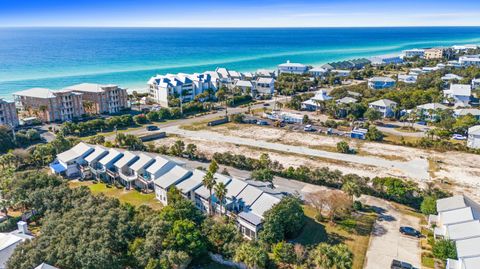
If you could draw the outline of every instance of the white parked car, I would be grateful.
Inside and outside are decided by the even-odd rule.
[[[460,134],[454,134],[452,137],[452,139],[457,140],[466,140],[467,138],[467,137]]]

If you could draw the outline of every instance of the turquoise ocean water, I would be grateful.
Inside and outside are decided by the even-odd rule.
[[[254,71],[261,68],[274,69],[278,64],[288,60],[314,65],[331,61],[359,57],[400,53],[403,49],[434,46],[446,46],[469,43],[480,44],[480,27],[401,27],[399,28],[329,28],[223,29],[149,28],[0,28],[0,97],[11,99],[12,92],[33,87],[45,87],[55,89],[82,82],[113,83],[131,89],[144,89],[147,80],[153,75],[157,74],[184,72],[202,72],[220,66],[240,71]]]

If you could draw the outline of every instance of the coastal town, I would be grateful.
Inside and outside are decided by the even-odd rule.
[[[31,88],[15,92],[11,101],[0,99],[0,154],[1,177],[0,268],[343,268],[390,269],[415,268],[480,269],[480,60],[480,45],[455,45],[450,47],[417,48],[405,50],[400,54],[337,61],[315,66],[287,61],[273,70],[260,69],[254,72],[241,72],[222,67],[200,73],[155,74],[145,79],[146,91],[130,91],[117,84],[82,83],[57,89]]]

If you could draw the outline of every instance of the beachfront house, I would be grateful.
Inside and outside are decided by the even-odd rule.
[[[290,61],[286,61],[288,62],[278,65],[278,74],[286,73],[291,74],[305,74],[308,70],[308,66],[305,65],[300,63],[291,63]]]
[[[398,77],[398,81],[401,82],[409,84],[412,84],[417,82],[418,75],[414,74],[406,74],[408,75],[403,74],[399,74]]]
[[[480,125],[475,125],[477,126],[473,126],[468,129],[468,136],[467,145],[469,148],[480,149]]]
[[[129,151],[125,151],[122,158],[116,162],[114,164],[115,169],[114,170],[113,176],[115,179],[119,179],[121,183],[129,189],[133,186],[133,184],[137,178],[136,174],[135,176],[134,170],[131,167],[134,163],[140,159],[140,157],[133,153]]]
[[[389,77],[373,77],[369,79],[368,80],[368,87],[371,89],[379,90],[380,89],[386,89],[394,87],[396,83],[395,80]]]
[[[328,74],[329,70],[321,67],[317,67],[315,68],[309,69],[308,72],[312,77],[319,78],[323,78]]]
[[[435,225],[433,229],[435,239],[443,238],[452,240],[455,242],[457,253],[457,259],[448,259],[446,269],[473,269],[480,268],[480,238],[480,205],[464,195],[457,195],[450,197],[437,200],[436,204],[438,215],[430,215],[428,221],[431,226]]]
[[[156,199],[160,201],[164,205],[168,205],[168,199],[167,195],[169,188],[176,185],[182,181],[186,179],[192,175],[192,172],[178,165],[174,165],[171,169],[167,170],[165,173],[154,179],[154,187]],[[165,166],[161,168],[162,170]]]
[[[377,111],[381,113],[383,117],[393,117],[395,114],[395,108],[397,107],[397,103],[391,100],[387,99],[383,99],[373,102],[369,103],[369,108],[375,109]]]
[[[254,89],[255,87],[255,93],[258,95],[273,95],[275,90],[275,79],[272,78],[260,77],[256,79]]]
[[[456,107],[468,107],[471,100],[471,86],[467,84],[451,84],[449,89],[443,91],[444,97],[446,102],[452,104]]]
[[[416,49],[412,49],[404,50],[403,53],[403,57],[406,58],[412,58],[416,57],[423,58],[425,53],[425,51],[424,49],[420,49],[414,48]]]
[[[85,158],[94,151],[94,148],[87,144],[81,142],[70,149],[57,155],[56,161],[50,164],[50,168],[53,173],[63,175],[69,178],[78,176],[82,176],[81,175],[80,167],[86,164]]]
[[[333,97],[329,96],[325,90],[321,89],[322,90],[317,91],[313,97],[303,102],[302,101],[301,107],[302,109],[311,111],[315,111],[325,106],[325,102],[331,100],[332,98]]]
[[[178,74],[157,75],[149,79],[148,83],[149,91],[149,95],[152,100],[165,107],[169,107],[169,100],[173,98],[178,98],[183,102],[188,102],[194,100],[195,96],[202,93],[207,90],[216,90],[215,83],[213,83],[209,74],[188,74],[180,73]]]
[[[90,83],[80,83],[82,84],[73,85],[65,88],[65,90],[71,90],[74,92],[81,93],[85,112],[91,114],[112,114],[117,113],[128,108],[128,97],[127,90],[119,87],[116,85],[110,84],[106,85]]]
[[[480,67],[480,55],[467,55],[459,57],[459,63],[463,66],[475,66]]]
[[[20,110],[21,112],[30,116],[34,116],[44,122],[58,122],[71,121],[76,118],[80,118],[84,113],[82,93],[71,91],[73,90],[63,90],[55,91],[44,88],[33,88],[26,90],[13,93],[16,105]]]

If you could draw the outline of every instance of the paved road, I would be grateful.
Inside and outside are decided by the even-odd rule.
[[[383,168],[396,170],[409,177],[422,180],[426,180],[429,178],[428,169],[428,164],[427,160],[418,158],[407,161],[390,160],[374,157],[352,155],[325,151],[310,148],[302,146],[297,146],[274,143],[253,139],[228,136],[214,132],[206,131],[190,131],[181,129],[176,126],[171,126],[162,129],[166,132],[186,137],[208,140],[213,140],[217,142],[222,142],[249,146],[253,146],[270,150],[281,151],[291,153],[318,157],[342,161]]]
[[[399,231],[400,226],[410,226],[420,230],[419,219],[409,215],[405,215],[398,211],[388,202],[378,198],[367,196],[363,196],[359,199],[364,203],[376,207],[377,211],[380,215],[374,225],[370,240],[369,247],[367,251],[364,269],[384,269],[389,268],[393,259],[395,259],[412,264],[416,268],[421,268],[421,249],[419,239],[403,236]]]

